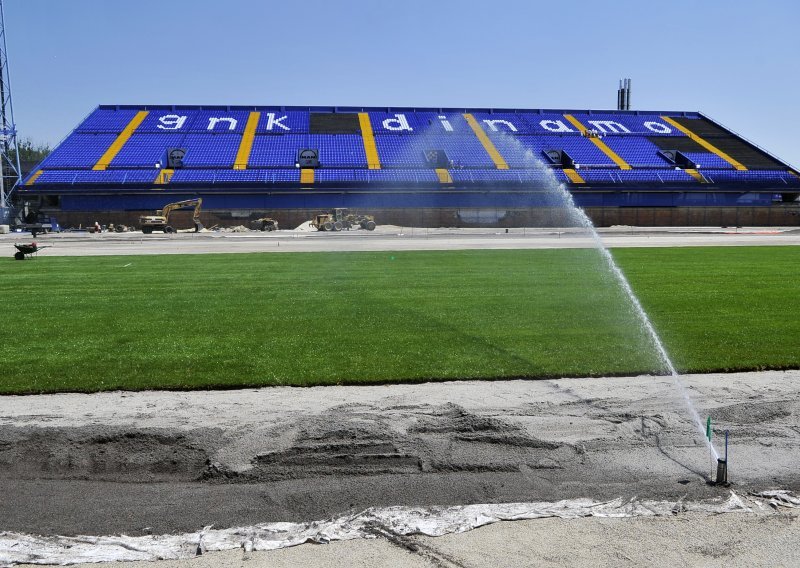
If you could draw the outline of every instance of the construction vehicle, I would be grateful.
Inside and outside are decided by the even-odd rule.
[[[263,217],[250,222],[250,229],[257,230],[269,232],[278,230],[279,226],[277,221],[271,218]]]
[[[33,238],[40,234],[46,234],[52,232],[60,232],[61,229],[56,218],[44,214],[34,205],[26,202],[20,213],[20,217],[19,221],[11,225],[12,230],[30,231]]]
[[[41,215],[32,219],[28,216],[24,222],[13,225],[14,230],[19,229],[23,231],[29,231],[34,238],[40,234],[46,234],[52,232],[60,232],[61,230],[56,218],[44,215]]]
[[[195,227],[195,232],[202,230],[203,226],[199,219],[199,215],[202,203],[202,198],[195,198],[165,205],[161,210],[156,211],[156,214],[151,216],[140,216],[139,223],[144,234],[149,234],[155,231],[162,231],[166,233],[172,233],[176,230],[169,224],[169,218],[171,213],[176,210],[189,207],[194,207],[193,217],[192,217]]]
[[[347,208],[338,208],[332,213],[317,214],[310,224],[319,231],[335,231],[348,230],[357,226],[366,230],[373,231],[376,226],[373,216],[354,213],[349,213]]]

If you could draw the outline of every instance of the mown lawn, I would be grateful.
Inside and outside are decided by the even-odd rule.
[[[679,370],[697,372],[800,368],[800,247],[746,247],[619,249],[613,251],[668,348],[672,359]]]
[[[14,393],[119,389],[184,388],[398,382],[435,379],[581,376],[664,371],[595,250],[538,250],[534,251],[495,251],[257,254],[97,257],[42,257],[29,263],[0,258],[0,303],[4,312],[0,334],[0,393]],[[800,367],[800,309],[800,250],[793,247],[746,248],[622,249],[613,251],[662,336],[678,368],[684,371]]]

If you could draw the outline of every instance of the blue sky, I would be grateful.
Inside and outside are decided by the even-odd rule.
[[[800,81],[798,70],[800,3],[794,0],[737,1],[733,0],[577,2],[483,1],[328,2],[313,0],[289,2],[247,0],[168,2],[161,0],[5,0],[6,30],[16,123],[21,136],[55,145],[98,104],[194,104],[415,106],[600,109],[615,108],[618,79],[629,76],[633,81],[632,108],[642,110],[699,110],[794,165],[800,167],[800,113],[796,110]]]

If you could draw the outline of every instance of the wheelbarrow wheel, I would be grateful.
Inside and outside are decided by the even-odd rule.
[[[14,254],[15,261],[16,260],[25,260],[25,255],[23,252],[19,251]]]

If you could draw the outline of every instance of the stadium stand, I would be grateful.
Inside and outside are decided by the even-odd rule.
[[[84,119],[23,182],[22,197],[47,196],[65,210],[144,210],[170,196],[204,195],[208,207],[225,208],[269,207],[298,209],[369,202],[370,196],[384,207],[508,207],[520,204],[520,192],[540,193],[556,180],[572,191],[578,204],[608,207],[647,206],[767,205],[793,199],[800,191],[800,178],[792,167],[697,112],[294,107],[100,106]],[[299,153],[312,149],[316,162],[300,167]],[[180,149],[181,160],[170,162],[172,150]],[[542,203],[532,197],[530,207]]]

